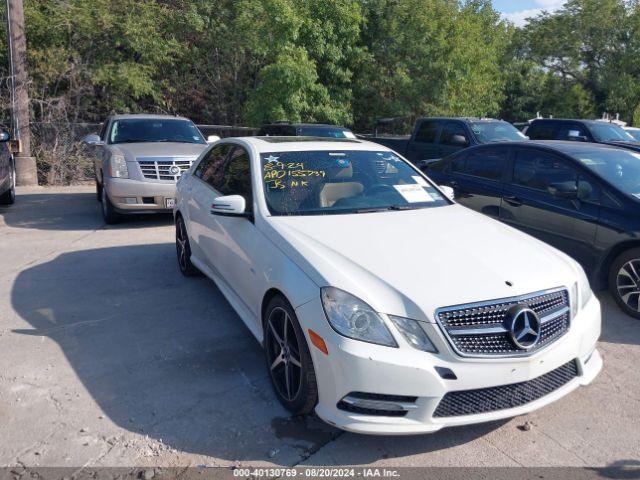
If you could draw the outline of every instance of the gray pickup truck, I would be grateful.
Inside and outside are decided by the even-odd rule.
[[[396,151],[415,164],[425,160],[442,158],[468,147],[486,143],[508,141],[521,141],[528,138],[508,122],[492,119],[468,118],[443,118],[422,118],[417,120],[412,135],[408,136],[362,136],[368,140],[383,145]]]

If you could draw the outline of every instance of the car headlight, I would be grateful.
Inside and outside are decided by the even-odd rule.
[[[426,352],[437,353],[437,350],[418,321],[396,316],[389,315],[389,318],[405,339],[412,347]]]
[[[126,161],[123,155],[111,155],[109,162],[109,172],[111,177],[116,178],[129,178],[129,174]]]
[[[327,319],[334,330],[341,335],[353,339],[385,346],[397,347],[395,340],[382,319],[369,305],[356,297],[342,290],[332,287],[322,287],[321,296],[323,306]]]
[[[572,286],[571,293],[571,317],[573,318],[580,310],[584,308],[591,298],[593,294],[589,281],[582,267],[578,266],[577,268],[578,272],[578,281]]]

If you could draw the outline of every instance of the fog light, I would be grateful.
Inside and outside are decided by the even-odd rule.
[[[339,409],[352,412],[366,415],[387,416],[405,416],[409,411],[417,408],[416,402],[417,397],[393,395],[375,394],[360,392],[353,392],[343,397],[337,406]]]
[[[125,197],[125,203],[128,204],[137,204],[138,202],[136,197]]]

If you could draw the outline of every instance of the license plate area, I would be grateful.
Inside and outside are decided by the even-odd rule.
[[[164,198],[165,208],[170,209],[171,207],[171,209],[175,207],[175,199],[173,198]]]

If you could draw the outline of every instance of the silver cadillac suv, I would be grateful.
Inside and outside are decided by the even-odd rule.
[[[175,200],[175,185],[181,174],[188,169],[194,161],[207,146],[207,142],[196,126],[187,118],[163,115],[130,114],[132,115],[115,115],[106,119],[99,134],[89,135],[82,140],[88,147],[94,162],[97,198],[101,203],[104,220],[108,224],[116,223],[120,219],[122,214],[137,213],[172,212]],[[211,142],[219,137],[210,137]]]

